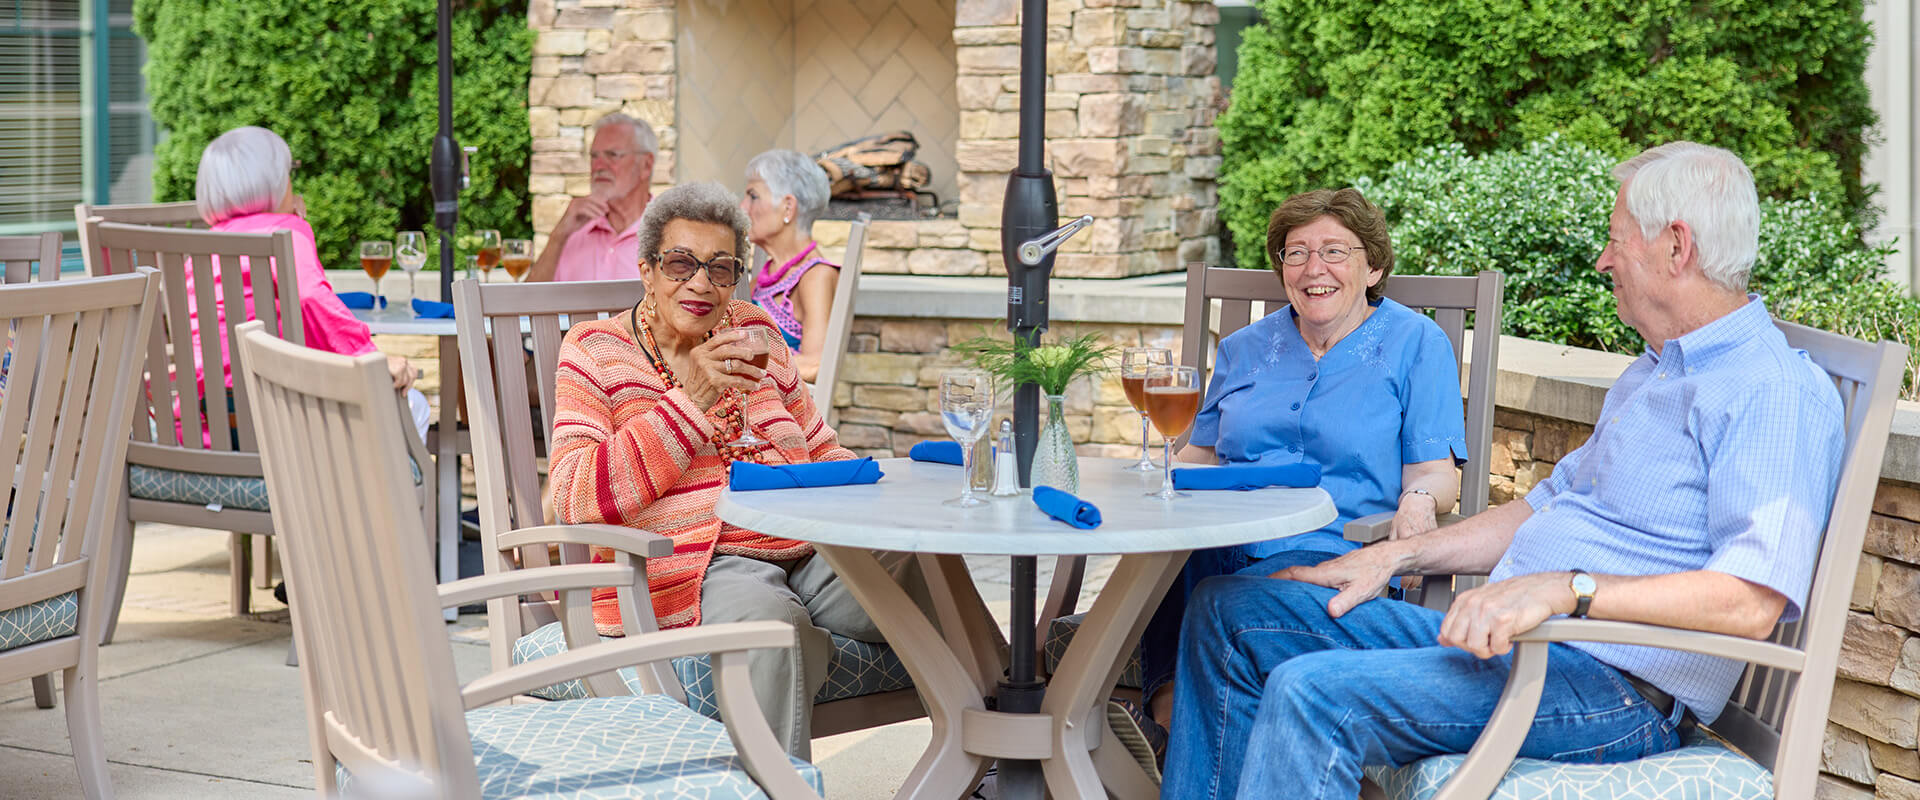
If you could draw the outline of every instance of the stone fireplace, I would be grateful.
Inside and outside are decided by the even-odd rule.
[[[772,146],[814,152],[858,136],[899,128],[914,132],[946,214],[933,218],[876,222],[863,263],[865,272],[952,275],[1005,274],[999,251],[999,218],[1006,173],[1014,166],[1017,132],[1018,0],[532,0],[529,21],[537,32],[530,85],[534,226],[543,238],[571,196],[587,192],[586,133],[594,118],[618,109],[650,121],[661,137],[654,179],[660,189],[684,181],[716,180],[738,190],[748,158]],[[1058,187],[1063,218],[1092,214],[1097,223],[1063,247],[1054,273],[1061,277],[1119,277],[1175,270],[1189,260],[1218,260],[1216,190],[1220,140],[1211,123],[1221,101],[1213,30],[1220,14],[1214,3],[1179,0],[1051,0],[1048,19],[1047,157]],[[844,242],[845,222],[821,221],[815,233],[830,251]]]

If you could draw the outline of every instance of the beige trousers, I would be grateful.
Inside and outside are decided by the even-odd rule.
[[[771,562],[741,556],[717,555],[713,559],[702,582],[701,614],[703,623],[775,620],[790,623],[796,632],[796,646],[791,649],[750,651],[749,664],[755,696],[777,738],[789,753],[804,759],[810,758],[812,700],[823,684],[832,652],[831,633],[871,643],[885,642],[875,624],[822,557],[813,555],[794,560]],[[912,554],[882,553],[878,559],[924,611],[932,608],[924,578]]]

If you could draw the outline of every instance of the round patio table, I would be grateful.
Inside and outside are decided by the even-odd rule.
[[[1161,476],[1123,471],[1127,459],[1082,458],[1079,497],[1100,507],[1104,524],[1088,531],[1049,519],[1027,497],[987,498],[989,505],[965,509],[942,505],[960,492],[961,467],[895,458],[879,461],[885,476],[876,484],[783,491],[722,492],[716,511],[725,522],[762,533],[812,542],[871,616],[907,668],[932,722],[933,738],[896,797],[949,799],[966,794],[995,758],[1038,761],[1053,797],[1157,797],[1158,789],[1118,742],[1105,722],[1104,705],[1149,617],[1192,550],[1262,541],[1318,529],[1337,517],[1329,495],[1317,488],[1195,492],[1169,502],[1144,496],[1160,484]],[[1006,648],[960,557],[964,555],[1069,556],[1119,554],[1120,560],[1052,674],[1039,714],[992,712],[985,705],[1006,665]],[[874,557],[875,550],[918,553],[941,626],[937,629]]]

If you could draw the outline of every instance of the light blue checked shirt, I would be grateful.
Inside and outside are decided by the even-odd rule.
[[[1646,575],[1713,569],[1773,589],[1787,598],[1783,621],[1799,618],[1837,481],[1843,443],[1842,408],[1833,382],[1804,352],[1790,348],[1756,295],[1744,307],[1636,359],[1608,392],[1591,439],[1559,462],[1551,476],[1526,495],[1535,513],[1521,526],[1490,579],[1577,568],[1600,574]],[[1572,643],[1603,662],[1636,675],[1680,699],[1704,723],[1720,713],[1745,665],[1739,661],[1641,646]]]

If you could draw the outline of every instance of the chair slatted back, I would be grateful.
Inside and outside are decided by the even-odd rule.
[[[1807,660],[1801,674],[1750,665],[1712,728],[1757,761],[1775,770],[1777,797],[1812,797],[1847,611],[1904,370],[1907,346],[1890,342],[1869,343],[1787,322],[1776,322],[1792,346],[1805,350],[1834,380],[1845,410],[1846,444],[1840,474],[1819,555],[1819,560],[1800,621],[1778,625],[1769,641],[1803,650]]]
[[[0,269],[5,270],[0,275],[5,284],[15,284],[26,283],[36,278],[41,281],[57,280],[61,270],[62,236],[57,232],[46,232],[32,236],[14,236],[0,237]]]
[[[817,408],[830,426],[837,424],[837,413],[832,403],[839,371],[849,347],[852,330],[854,299],[857,293],[865,241],[870,223],[870,215],[863,213],[860,219],[851,225],[845,251],[830,310],[825,347],[813,387],[813,399]]]
[[[157,227],[205,230],[210,227],[201,217],[195,201],[165,203],[104,205],[77,204],[74,208],[78,237],[83,254],[91,247],[86,220],[97,217],[106,222]],[[157,266],[157,264],[145,263],[140,266]]]
[[[154,319],[155,330],[148,344],[146,409],[154,424],[135,423],[129,457],[131,463],[177,470],[232,475],[259,476],[256,440],[243,381],[196,380],[196,359],[207,373],[216,373],[239,325],[256,317],[293,344],[304,344],[304,328],[296,280],[291,232],[239,233],[168,229],[106,222],[94,217],[86,223],[90,274],[117,274],[137,264],[155,264],[162,276],[161,313]],[[253,291],[253,301],[243,314],[226,307],[225,298],[244,297],[243,278]],[[198,325],[196,313],[220,306],[223,325]]]
[[[0,609],[9,609],[90,587],[100,574],[114,507],[125,472],[121,465],[128,439],[120,434],[132,420],[143,346],[158,289],[158,276],[147,270],[133,276],[0,286],[0,320],[13,331],[4,397],[0,397],[0,451],[15,453],[14,484],[5,512],[0,556]],[[79,619],[90,620],[90,593],[82,591]]]
[[[238,334],[235,370],[249,386],[271,506],[283,543],[320,791],[333,797],[335,760],[372,786],[437,784],[436,796],[478,797],[469,739],[427,550],[390,544],[425,539],[402,439],[412,435],[393,411],[392,388],[384,357],[374,352],[354,358],[310,349],[271,336],[260,323],[247,323]]]
[[[1462,473],[1459,513],[1466,517],[1484,510],[1488,502],[1490,455],[1494,412],[1503,276],[1496,271],[1482,271],[1473,276],[1395,275],[1385,280],[1384,295],[1412,309],[1431,311],[1453,347],[1457,368],[1465,378],[1465,403],[1468,458]],[[1180,363],[1199,368],[1203,384],[1209,377],[1218,341],[1252,322],[1257,302],[1261,317],[1285,307],[1287,300],[1283,285],[1271,271],[1216,267],[1198,263],[1189,265]],[[1213,304],[1219,306],[1217,335],[1208,335]],[[1466,321],[1470,311],[1475,322],[1469,357]]]
[[[610,281],[518,284],[485,284],[466,280],[455,284],[456,324],[471,427],[482,537],[482,555],[488,575],[509,571],[516,566],[496,545],[499,536],[514,529],[544,525],[543,494],[536,462],[536,430],[530,407],[521,331],[530,333],[542,433],[550,432],[554,416],[558,352],[567,329],[576,323],[602,319],[630,310],[645,293],[645,284],[637,279]],[[495,669],[509,667],[513,643],[527,631],[522,615],[498,599],[489,604],[489,625]],[[519,567],[547,566],[553,562],[545,545],[518,548]],[[585,548],[571,545],[561,548],[561,563],[582,563],[589,559]],[[545,600],[530,597],[523,600],[537,609],[545,607]],[[549,620],[555,611],[535,611],[538,620]]]

